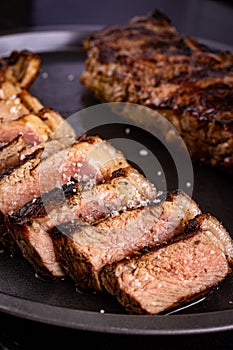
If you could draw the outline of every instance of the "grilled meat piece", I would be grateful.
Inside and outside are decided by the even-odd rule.
[[[49,128],[52,133],[57,133],[52,136],[57,138],[62,136],[67,135],[75,137],[76,135],[74,130],[71,126],[65,119],[65,118],[56,111],[52,109],[45,108],[38,99],[25,90],[22,90],[19,94],[12,96],[7,99],[0,100],[0,130],[1,134],[0,138],[0,142],[5,142],[9,141],[12,135],[23,134],[25,133],[25,117],[28,124],[28,115],[36,116],[32,122],[32,127],[34,124],[37,129],[40,124],[40,129],[44,126],[46,130],[40,130],[40,134],[42,134],[39,139],[48,133],[47,131]],[[9,128],[9,137],[6,136]],[[34,141],[38,143],[38,140]]]
[[[68,147],[45,157],[44,150],[47,156],[48,150],[44,147],[39,147],[32,153],[24,157],[12,167],[8,169],[0,175],[0,213],[1,217],[0,224],[0,239],[5,245],[5,235],[9,235],[6,229],[4,217],[13,213],[26,203],[40,196],[44,193],[54,188],[59,187],[68,182],[73,178],[79,181],[83,181],[93,183],[109,178],[115,170],[129,166],[123,154],[112,146],[108,141],[102,139],[97,136],[91,136],[87,137],[83,135],[78,140]],[[14,193],[14,198],[10,197],[9,193]]]
[[[21,90],[20,86],[7,81],[3,81],[2,83],[0,79],[0,100],[3,99],[7,99],[13,96],[16,96]]]
[[[0,102],[0,123],[17,119],[22,116],[26,114],[32,113],[37,114],[43,107],[43,106],[37,98],[31,95],[28,91],[24,90],[21,91],[21,92],[6,99],[1,99]]]
[[[211,242],[217,246],[221,250],[225,256],[231,268],[233,265],[233,243],[232,238],[223,225],[217,218],[210,214],[202,214],[197,216],[193,219],[192,219],[184,230],[185,234],[190,234],[204,232],[210,238]]]
[[[34,81],[39,73],[40,69],[41,61],[39,56],[35,53],[33,53],[27,50],[20,51],[13,51],[9,57],[5,57],[0,59],[0,82],[8,82],[14,85],[19,86],[19,88],[23,88],[28,89]]]
[[[18,173],[25,171],[25,173],[30,172],[33,167],[36,167],[42,159],[45,159],[54,154],[69,147],[74,141],[73,138],[66,137],[59,139],[53,139],[35,146],[28,146],[22,136],[19,136],[11,142],[4,146],[0,150],[1,169],[0,178],[0,183],[6,181],[5,185],[3,185],[3,189],[7,189],[7,176],[11,174],[14,176],[19,177]],[[0,210],[0,242],[6,247],[13,253],[17,253],[20,251],[8,231],[5,222],[5,216]],[[14,185],[14,181],[11,187],[10,185],[10,190],[13,191]],[[22,189],[23,193],[27,191]],[[22,200],[24,197],[22,194]],[[4,196],[0,197],[4,199]],[[18,203],[21,205],[21,202]]]
[[[202,44],[193,38],[180,36],[167,18],[160,11],[156,11],[152,14],[147,16],[134,18],[126,25],[107,27],[95,33],[85,40],[83,46],[87,54],[85,67],[80,80],[93,95],[102,102],[129,102],[145,106],[164,115],[177,129],[184,140],[193,159],[233,172],[233,57],[232,53],[213,49]],[[134,114],[129,117],[135,120]]]
[[[39,100],[34,96],[24,89],[19,93],[6,99],[0,100],[0,123],[8,122],[11,121],[16,120],[25,115],[30,113],[36,115],[45,122],[46,125],[53,131],[54,131],[58,128],[60,124],[64,122],[65,120],[58,112],[53,109],[45,108]]]
[[[101,279],[102,283],[108,292],[114,295],[130,314],[158,314],[175,308],[180,305],[191,301],[199,296],[203,296],[212,288],[220,283],[231,272],[230,265],[233,261],[233,242],[229,234],[216,218],[206,214],[201,214],[190,223],[186,229],[190,234],[174,243],[148,252],[105,267],[101,274]]]
[[[81,183],[76,183],[64,186],[47,193],[41,197],[26,204],[6,219],[8,230],[18,245],[23,255],[33,266],[38,275],[45,277],[59,277],[65,275],[57,259],[54,251],[53,242],[48,232],[55,226],[74,219],[79,219],[85,222],[92,224],[101,219],[103,219],[118,211],[123,211],[129,208],[141,206],[156,198],[157,191],[153,185],[133,168],[130,167],[114,172],[111,180],[95,186],[90,189],[82,189]]]
[[[21,101],[19,96],[14,94],[13,99],[11,95],[11,97],[7,99],[1,99],[0,102],[0,123],[2,123],[6,121],[18,119],[20,117],[26,114],[30,114],[28,109]]]
[[[39,148],[31,154],[21,159],[11,167],[7,168],[7,170],[0,174],[0,237],[0,241],[4,246],[8,248],[13,252],[18,250],[14,241],[10,235],[7,229],[5,221],[5,216],[16,210],[27,201],[27,198],[33,198],[34,192],[33,188],[28,187],[28,183],[35,182],[34,178],[29,176],[35,167],[35,170],[39,163],[43,153],[43,148]],[[15,197],[10,196],[13,192]]]
[[[0,173],[1,173],[8,168],[14,164],[19,160],[22,153],[27,147],[27,145],[22,135],[18,135],[17,137],[12,140],[12,141],[1,147],[0,148]]]
[[[61,150],[65,149],[72,144],[76,140],[71,133],[71,135],[67,134],[63,135],[63,137],[59,138],[52,138],[46,141],[47,142],[42,142],[36,145],[31,146],[27,144],[23,136],[20,134],[10,142],[0,147],[0,174],[7,171],[8,168],[13,168],[19,161],[23,159],[30,154],[34,153],[36,150],[41,149],[43,150],[42,158],[46,158],[51,155]]]
[[[36,115],[32,114],[26,114],[16,120],[12,120],[8,122],[0,123],[0,145],[3,145],[11,141],[19,135],[22,135],[28,145],[33,145],[41,143],[47,141],[51,137],[52,133],[51,129]]]
[[[59,140],[63,139],[65,143],[67,143],[66,139],[69,140],[73,140],[77,139],[77,135],[75,130],[69,122],[58,112],[53,109],[43,107],[37,114],[37,115],[47,126],[52,131],[52,135],[51,137],[54,141],[55,139]]]
[[[99,276],[103,266],[120,260],[131,255],[135,252],[144,248],[159,245],[171,239],[181,231],[189,219],[193,218],[196,214],[200,213],[199,207],[188,195],[182,192],[176,193],[169,193],[164,200],[158,203],[152,203],[151,205],[136,209],[124,211],[117,216],[106,219],[95,225],[85,225],[78,220],[65,223],[54,228],[50,232],[54,243],[55,249],[58,259],[67,275],[71,277],[80,290],[91,290],[102,291],[102,285]]]

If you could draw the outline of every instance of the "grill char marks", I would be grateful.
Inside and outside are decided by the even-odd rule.
[[[229,274],[233,256],[233,243],[228,233],[218,221],[210,215],[201,214],[190,223],[186,230],[189,234],[186,237],[164,247],[147,252],[122,261],[117,264],[112,264],[104,268],[101,274],[101,281],[108,292],[114,295],[130,314],[158,314],[173,309],[207,293],[212,288],[222,282],[225,277]]]
[[[8,168],[16,163],[20,158],[20,156],[27,146],[25,141],[23,137],[19,134],[17,137],[7,144],[1,147],[0,148],[0,173],[1,173]]]
[[[102,286],[99,277],[101,269],[106,265],[120,260],[131,255],[140,250],[167,242],[182,231],[187,221],[197,215],[200,211],[196,203],[188,196],[182,192],[170,193],[167,200],[162,201],[161,203],[136,209],[128,210],[115,217],[106,219],[95,225],[88,226],[79,221],[69,222],[58,226],[50,231],[54,243],[57,256],[67,275],[71,277],[79,289],[84,290],[93,290],[102,291]]]
[[[0,124],[0,144],[5,144],[11,141],[19,135],[23,135],[26,142],[29,146],[35,145],[47,141],[51,137],[52,133],[51,129],[36,115],[31,114],[27,114],[22,116],[16,120],[14,120]]]
[[[86,64],[80,80],[101,102],[128,102],[140,104],[160,112],[175,125],[184,139],[193,158],[231,172],[233,171],[233,111],[233,55],[228,52],[213,49],[189,37],[181,37],[174,28],[170,25],[168,20],[155,16],[135,17],[129,24],[107,28],[101,30],[85,40],[83,46],[87,54]]]
[[[120,211],[124,211],[130,208],[145,205],[149,201],[155,200],[156,194],[156,190],[152,184],[134,169],[129,167],[121,170],[121,175],[117,177],[115,172],[113,178],[106,182],[95,186],[90,189],[77,183],[68,185],[64,185],[62,189],[55,189],[32,202],[28,203],[17,211],[7,218],[7,227],[13,238],[17,243],[24,256],[33,266],[38,274],[45,277],[59,277],[65,274],[56,257],[53,246],[53,242],[48,232],[53,227],[71,220],[78,219],[91,224],[110,216],[114,213]]]

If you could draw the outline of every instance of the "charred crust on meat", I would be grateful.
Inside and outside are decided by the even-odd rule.
[[[63,204],[66,197],[66,195],[63,189],[64,188],[55,188],[48,192],[46,192],[40,197],[38,197],[27,203],[21,207],[9,217],[14,223],[14,225],[23,226],[24,224],[28,224],[30,219],[37,218],[41,218],[46,216],[47,214],[47,207],[52,201],[56,203],[57,207]],[[64,197],[65,194],[65,199]]]
[[[120,168],[112,172],[111,177],[112,179],[120,177],[124,177],[126,173],[125,169],[124,168]]]
[[[163,115],[171,122],[175,124],[188,147],[192,158],[227,171],[233,172],[232,162],[233,136],[232,106],[233,98],[232,88],[233,54],[227,51],[216,50],[188,36],[181,36],[161,12],[156,10],[153,15],[135,17],[125,25],[106,28],[93,34],[91,43],[86,40],[85,45],[88,55],[85,69],[81,77],[81,81],[94,95],[99,100],[103,102],[130,102],[137,103],[157,111]]]
[[[109,47],[103,48],[99,47],[98,57],[98,61],[103,64],[111,63],[115,62],[116,58],[116,50],[114,50],[114,48]]]
[[[4,59],[8,62],[9,65],[13,65],[18,61],[21,56],[24,56],[26,58],[36,57],[39,61],[40,59],[39,55],[35,53],[25,49],[26,50],[19,51],[17,50],[13,50],[9,56]]]
[[[83,229],[81,228],[89,226],[88,224],[81,220],[78,220],[77,218],[77,220],[65,222],[64,224],[57,225],[57,226],[50,230],[50,233],[56,237],[60,237],[63,235],[67,236],[68,237],[72,237],[72,235],[76,232]]]
[[[71,182],[66,184],[62,186],[62,190],[66,199],[72,198],[74,194],[74,189],[75,191],[80,193],[84,191],[87,185],[85,182],[78,182],[76,179],[75,181],[71,181]]]
[[[195,218],[191,219],[186,227],[185,226],[184,233],[188,235],[191,234],[192,234],[201,230],[201,226],[200,223],[198,219],[204,215],[198,214]]]
[[[175,196],[176,196],[184,192],[180,189],[175,189],[173,190],[172,190],[168,192],[164,193],[157,197],[157,198],[160,202],[163,201],[173,201]]]
[[[62,237],[63,233],[61,232],[62,231],[57,228],[59,227],[53,227],[49,232],[49,233],[52,237],[54,239],[60,239]]]
[[[11,174],[18,168],[24,164],[31,160],[33,160],[41,156],[43,152],[43,148],[39,148],[32,153],[31,154],[27,154],[23,159],[21,159],[18,161],[13,165],[8,168],[0,174],[0,181],[5,177]]]
[[[96,140],[96,136],[83,134],[81,136],[77,138],[77,142],[86,142],[90,144],[94,144]]]
[[[151,18],[156,20],[165,22],[165,24],[169,24],[171,23],[171,19],[166,15],[165,16],[164,12],[159,9],[157,9],[153,11],[150,16],[151,16]]]

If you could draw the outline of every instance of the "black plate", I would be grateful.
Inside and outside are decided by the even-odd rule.
[[[34,271],[27,261],[20,257],[12,257],[6,252],[1,251],[0,258],[0,311],[28,319],[81,330],[125,334],[180,334],[213,332],[233,329],[233,283],[232,274],[228,276],[220,286],[214,290],[204,299],[168,315],[146,316],[128,315],[112,296],[105,294],[82,294],[75,290],[74,284],[68,279],[61,281],[44,281],[35,276]],[[85,56],[82,51],[81,44],[82,39],[92,31],[101,27],[82,26],[82,27],[54,30],[48,29],[32,32],[12,34],[0,37],[0,56],[7,55],[14,49],[29,49],[40,54],[42,61],[41,72],[31,89],[31,93],[38,97],[46,107],[55,109],[66,117],[84,108],[98,103],[85,89],[79,82],[79,78],[84,66]],[[194,170],[194,188],[193,197],[199,203],[202,211],[211,213],[221,220],[230,233],[233,234],[232,208],[233,188],[232,176],[228,175],[203,165],[193,164]],[[229,49],[229,46],[216,43],[210,43],[217,47]]]

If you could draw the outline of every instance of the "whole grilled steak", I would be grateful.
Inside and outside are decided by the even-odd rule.
[[[96,225],[85,225],[79,220],[68,222],[55,228],[50,231],[54,244],[58,259],[67,275],[73,279],[76,285],[80,290],[93,291],[102,291],[102,286],[99,275],[103,267],[108,264],[118,261],[131,255],[139,250],[166,242],[182,231],[187,221],[200,212],[199,207],[189,196],[182,192],[167,193],[166,198],[160,202],[149,205],[142,208],[124,211],[119,215],[102,221]]]
[[[231,172],[233,171],[233,55],[229,52],[212,49],[189,37],[181,37],[170,24],[170,20],[158,10],[150,15],[133,18],[128,24],[106,28],[95,33],[85,40],[83,47],[87,54],[86,64],[80,80],[96,98],[103,102],[128,102],[143,105],[161,113],[175,126],[184,140],[193,158]],[[134,115],[126,116],[135,119]]]
[[[233,262],[233,242],[229,234],[216,218],[206,214],[201,214],[191,221],[186,228],[187,236],[172,244],[156,249],[156,248],[144,254],[138,254],[130,259],[126,259],[118,263],[104,267],[101,276],[102,283],[108,292],[114,295],[130,314],[158,314],[174,308],[207,293],[210,289],[217,285],[229,274],[231,270],[230,266]]]
[[[148,201],[153,201],[156,197],[157,191],[153,185],[133,168],[129,167],[130,168],[120,169],[114,172],[110,180],[90,188],[86,188],[78,183],[63,186],[63,188],[58,188],[33,201],[26,204],[6,219],[8,230],[13,238],[17,243],[23,255],[33,266],[39,275],[45,277],[59,277],[65,275],[57,259],[54,251],[53,242],[48,232],[55,226],[71,220],[78,219],[92,224],[101,219],[103,219],[120,211],[124,211],[128,209],[146,205]]]

